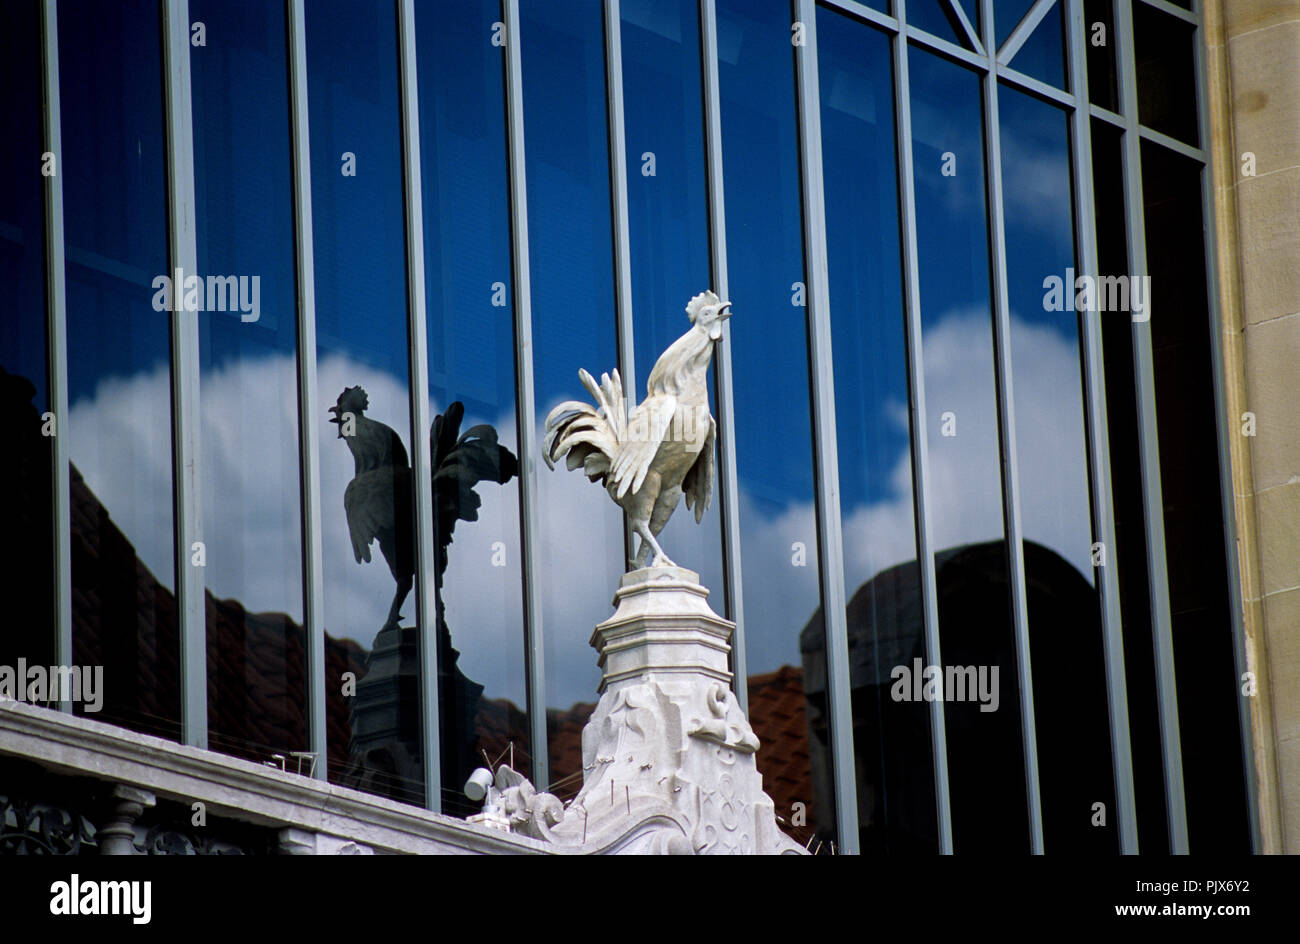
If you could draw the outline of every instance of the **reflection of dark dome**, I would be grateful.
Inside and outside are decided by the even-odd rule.
[[[1115,852],[1113,787],[1097,596],[1094,586],[1056,552],[1027,540],[1024,549],[1045,844],[1052,850]],[[1005,544],[997,541],[950,548],[935,555],[941,652],[945,666],[999,666],[999,708],[985,713],[975,701],[947,703],[944,711],[955,850],[1000,849],[1015,853],[1028,849],[1018,687]],[[892,668],[926,661],[918,566],[912,561],[882,571],[857,589],[847,606],[853,720],[863,849],[896,852],[937,847],[928,703],[895,702],[890,693]],[[823,620],[819,609],[800,634],[815,773],[829,768]],[[1091,806],[1106,803],[1107,827],[1091,827]],[[829,803],[828,785],[817,784],[817,803]]]

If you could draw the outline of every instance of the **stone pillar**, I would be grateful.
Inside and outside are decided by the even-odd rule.
[[[1300,343],[1300,85],[1300,0],[1207,0],[1205,39],[1211,140],[1202,144],[1213,151],[1220,304],[1232,472],[1248,665],[1257,682],[1257,694],[1249,699],[1264,852],[1300,852],[1300,751],[1293,749],[1300,732],[1300,521]],[[1253,414],[1254,435],[1239,435],[1246,413]]]
[[[599,702],[583,733],[584,787],[546,837],[556,843],[580,846],[588,853],[754,854],[800,853],[804,851],[777,828],[772,801],[763,791],[755,760],[759,742],[731,691],[728,658],[734,625],[712,611],[695,572],[675,567],[644,568],[625,575],[615,597],[616,613],[596,627],[592,640],[602,672]]]
[[[145,809],[154,807],[157,799],[152,792],[128,785],[115,785],[110,795],[115,802],[113,816],[97,832],[100,855],[134,855],[134,825]]]

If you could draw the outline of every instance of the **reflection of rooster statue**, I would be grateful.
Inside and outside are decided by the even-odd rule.
[[[348,387],[329,410],[354,458],[355,474],[345,491],[344,505],[356,562],[371,562],[370,544],[376,540],[398,586],[383,629],[396,627],[401,621],[400,609],[412,586],[415,562],[411,497],[411,469],[400,435],[390,427],[363,415],[370,405],[362,387]],[[445,414],[437,416],[430,433],[432,463],[435,470],[433,485],[437,564],[436,573],[440,577],[446,565],[446,551],[457,519],[475,521],[481,501],[474,488],[482,479],[504,484],[517,472],[517,462],[510,450],[498,445],[496,431],[489,425],[478,425],[457,437],[465,409],[460,402],[453,402]]]
[[[658,360],[647,381],[647,398],[627,415],[619,372],[603,376],[599,386],[585,370],[578,371],[581,381],[597,401],[597,407],[575,401],[561,403],[547,417],[543,456],[548,466],[567,454],[567,469],[581,468],[592,482],[600,481],[628,516],[632,529],[641,538],[632,567],[644,567],[650,550],[655,551],[651,566],[675,566],[656,541],[683,493],[698,522],[709,504],[713,487],[716,426],[708,408],[707,372],[715,341],[719,340],[731,305],[709,290],[692,298],[685,309],[694,327],[670,346]]]

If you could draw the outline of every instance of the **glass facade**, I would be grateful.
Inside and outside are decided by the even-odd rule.
[[[718,456],[714,502],[700,522],[680,508],[661,538],[676,563],[699,572],[716,611],[737,621],[734,686],[762,743],[757,762],[784,828],[813,851],[861,853],[1249,850],[1254,840],[1237,707],[1228,541],[1217,452],[1216,369],[1201,192],[1208,165],[1196,97],[1199,18],[1140,0],[914,0],[905,4],[766,0],[127,0],[118,4],[14,2],[3,45],[10,188],[0,195],[0,268],[11,304],[0,324],[0,390],[21,420],[19,460],[3,473],[21,503],[1,580],[38,632],[0,633],[0,659],[104,666],[103,720],[458,816],[477,811],[460,790],[474,767],[503,758],[564,800],[582,784],[582,734],[601,677],[588,638],[609,609],[631,542],[620,512],[577,474],[547,470],[533,453],[555,405],[583,396],[576,372],[619,372],[638,401],[659,354],[687,329],[686,300],[712,286],[735,305],[723,341],[731,369],[709,371]],[[53,175],[37,165],[53,126],[62,132]],[[53,25],[59,60],[51,77],[43,35]],[[195,272],[175,269],[192,235]],[[202,604],[183,600],[197,567]]]

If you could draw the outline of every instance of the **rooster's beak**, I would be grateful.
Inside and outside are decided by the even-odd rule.
[[[337,405],[328,408],[328,412],[335,414],[327,421],[338,426],[338,431],[337,438],[343,438],[342,425],[339,413],[339,409]]]
[[[719,320],[724,320],[728,318],[733,314],[730,310],[732,303],[730,302],[723,302],[719,309],[718,314]]]

